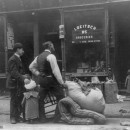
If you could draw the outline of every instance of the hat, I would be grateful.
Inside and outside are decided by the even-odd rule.
[[[13,49],[15,52],[19,47],[19,49],[23,48],[23,45],[20,43],[15,43]]]

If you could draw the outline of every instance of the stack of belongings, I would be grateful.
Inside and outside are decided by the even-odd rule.
[[[107,104],[121,102],[123,102],[126,97],[126,96],[119,95],[118,92],[118,87],[116,82],[112,79],[106,78],[105,87],[104,91],[105,90],[104,92],[105,96],[105,100]]]
[[[60,101],[58,104],[60,112],[62,116],[62,120],[70,124],[82,124],[91,125],[96,123],[100,124],[104,124],[106,120],[105,115],[104,117],[105,101],[103,95],[100,89],[91,87],[91,83],[89,82],[84,82],[80,80],[76,80],[78,81],[66,81],[66,83],[65,83],[68,90],[67,93],[67,97],[61,100]]]
[[[106,103],[109,103],[107,104],[112,103],[117,103],[118,101],[117,97],[118,99],[118,90],[117,83],[112,80],[113,79],[106,78],[107,81],[105,83],[105,90],[104,88],[105,92],[104,91],[105,95],[105,99]]]

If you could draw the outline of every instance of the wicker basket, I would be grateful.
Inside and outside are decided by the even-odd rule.
[[[115,82],[113,83],[105,83],[104,88],[105,86],[104,91],[105,99],[106,103],[117,103],[118,102],[117,97],[118,90],[117,85],[117,83]]]

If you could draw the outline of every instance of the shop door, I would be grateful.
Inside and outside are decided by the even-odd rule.
[[[115,6],[112,6],[111,11],[111,15],[112,13],[115,29],[115,47],[115,69],[116,79],[118,83],[118,85],[120,89],[125,89],[125,81],[127,74],[128,69],[130,69],[130,38],[130,13],[129,4],[124,2],[124,3],[121,4],[121,3]]]
[[[105,36],[104,33],[105,31],[104,10],[100,9],[95,9],[97,10],[93,10],[67,11],[65,13],[65,42],[66,54],[65,52],[66,58],[66,69],[67,73],[72,73],[77,75],[77,74],[81,75],[90,74],[90,75],[95,72],[99,73],[103,72],[103,74],[106,70],[105,67],[106,62],[105,39],[104,41]]]
[[[58,65],[60,66],[60,70],[62,70],[62,60],[61,45],[61,40],[59,38],[59,26],[61,23],[61,16],[59,10],[55,9],[53,11],[51,10],[44,11],[39,13],[38,17],[39,19],[39,44],[40,42],[39,47],[39,51],[41,54],[42,50],[43,52],[42,43],[48,41],[52,41],[54,45],[55,49],[55,53],[54,51],[56,57],[58,61]]]
[[[15,28],[17,30],[13,31],[15,32],[14,36],[15,34],[15,39],[17,42],[21,42],[23,44],[24,48],[24,54],[21,58],[23,62],[25,69],[26,73],[30,73],[29,68],[30,63],[33,61],[34,57],[34,45],[33,30],[33,23],[18,23],[17,25],[17,29]]]
[[[14,14],[12,13],[7,15],[8,24],[6,24],[11,26],[7,26],[8,30],[7,35],[7,39],[9,39],[9,37],[13,37],[13,40],[9,41],[10,40],[7,40],[8,46],[8,58],[14,53],[13,50],[13,45],[18,42],[22,43],[24,48],[24,52],[25,52],[23,56],[21,58],[23,62],[26,73],[30,73],[29,68],[30,63],[31,63],[34,58],[34,41],[36,33],[33,32],[37,31],[37,28],[39,26],[35,26],[38,25],[34,23],[36,23],[35,16],[28,12],[24,13],[14,13]],[[36,41],[35,39],[35,44],[39,45],[37,41],[36,43]],[[37,49],[37,47],[35,47],[36,51]],[[37,37],[38,39],[38,36]]]

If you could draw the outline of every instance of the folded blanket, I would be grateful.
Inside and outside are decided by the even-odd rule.
[[[105,116],[101,114],[90,110],[82,109],[81,110],[80,106],[69,97],[65,97],[67,98],[62,98],[64,99],[60,100],[58,104],[60,113],[62,117],[62,120],[66,122],[66,123],[73,124],[82,124],[91,125],[95,123],[102,124],[104,124],[106,120]]]

